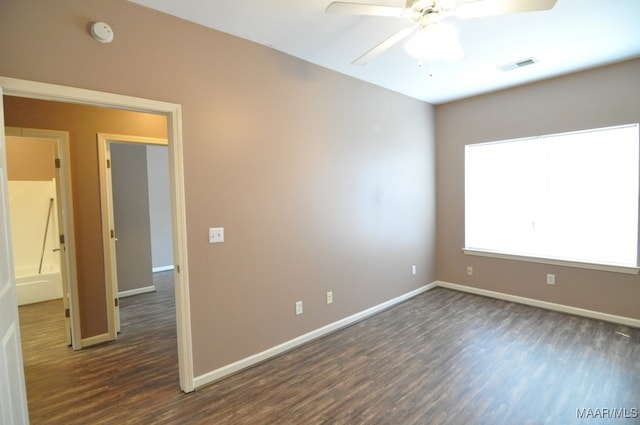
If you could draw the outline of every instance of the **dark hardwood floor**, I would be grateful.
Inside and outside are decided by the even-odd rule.
[[[640,330],[439,288],[430,291],[377,315],[190,394],[179,392],[178,380],[172,272],[156,274],[158,292],[121,299],[122,330],[117,342],[75,352],[65,346],[61,314],[59,301],[20,307],[28,398],[32,424],[360,424],[410,425],[415,424],[640,424]]]

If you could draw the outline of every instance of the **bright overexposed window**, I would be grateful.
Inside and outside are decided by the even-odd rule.
[[[640,162],[638,124],[621,126],[513,140],[467,145],[465,151],[465,249],[524,256],[608,265],[638,267],[638,218]]]

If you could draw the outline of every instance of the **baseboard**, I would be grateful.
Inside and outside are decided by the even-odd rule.
[[[227,376],[262,362],[316,339],[350,325],[427,291],[436,287],[438,282],[434,282],[405,294],[325,326],[271,348],[233,363],[194,378],[194,387],[195,389],[219,380]]]
[[[152,270],[153,273],[157,272],[161,272],[165,271],[174,270],[174,265],[166,265],[168,266],[153,267]]]
[[[131,290],[119,291],[118,294],[119,298],[123,298],[127,297],[141,294],[145,293],[154,292],[156,289],[154,284],[150,286],[132,289]]]
[[[105,334],[101,334],[86,338],[81,338],[80,344],[81,348],[85,348],[106,342],[112,341],[111,337],[110,337],[109,333],[103,333]]]
[[[528,298],[478,288],[441,281],[436,281],[437,286],[459,291],[466,292],[489,297],[517,303],[570,314],[604,321],[631,327],[636,328],[640,328],[640,320],[623,316],[614,315],[606,313],[590,310]]]

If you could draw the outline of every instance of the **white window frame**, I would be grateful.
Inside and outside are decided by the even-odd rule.
[[[467,232],[465,227],[465,246],[462,250],[464,254],[487,257],[530,262],[546,264],[558,265],[588,269],[608,271],[631,274],[638,274],[640,268],[636,266],[618,265],[619,264],[601,264],[589,262],[584,262],[559,258],[547,258],[540,256],[531,256],[518,253],[502,252],[485,249],[467,247]],[[634,127],[638,130],[638,124],[630,124],[626,125],[586,130],[568,133],[552,134],[533,138],[534,139],[549,137],[555,137],[565,135],[597,131],[627,127]],[[507,140],[503,141],[483,143],[479,145],[521,141],[522,140],[531,140],[532,138],[528,138]],[[466,222],[467,206],[465,197],[465,220]],[[465,156],[465,174],[467,171],[466,154]],[[473,147],[479,144],[468,145],[466,147]],[[640,255],[640,250],[639,248],[636,255]],[[639,263],[636,258],[636,265]]]

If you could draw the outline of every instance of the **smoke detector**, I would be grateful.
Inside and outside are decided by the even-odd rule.
[[[113,41],[114,35],[112,28],[108,24],[104,22],[96,22],[91,25],[91,33],[94,39],[102,43],[109,43]]]

